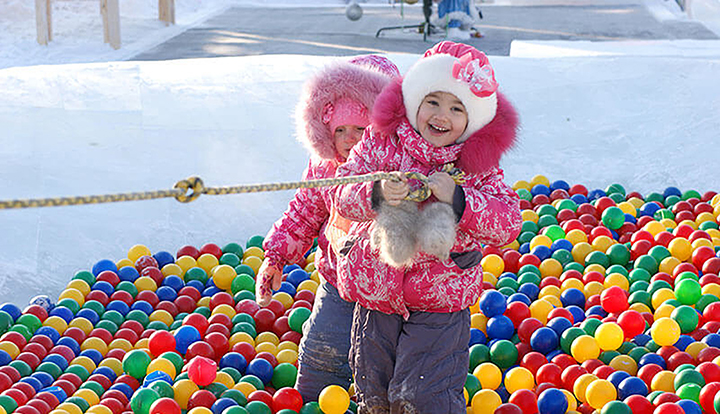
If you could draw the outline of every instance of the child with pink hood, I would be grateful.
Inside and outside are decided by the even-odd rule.
[[[336,259],[331,243],[334,239],[345,235],[350,222],[336,214],[331,197],[332,188],[308,188],[298,190],[283,215],[273,226],[264,241],[265,259],[257,277],[256,292],[258,303],[264,306],[270,301],[272,291],[280,288],[282,272],[285,265],[304,262],[304,255],[313,245],[313,240],[318,237],[318,247],[314,257],[321,281],[316,293],[312,314],[304,326],[299,349],[299,368],[296,386],[305,402],[317,400],[320,391],[328,385],[335,384],[348,388],[351,382],[351,373],[348,365],[349,335],[354,305],[340,298],[336,288]],[[399,73],[395,65],[384,57],[368,55],[329,64],[306,82],[296,111],[297,137],[311,153],[309,164],[303,174],[303,180],[332,178],[338,168],[346,159],[351,149],[360,139],[369,121],[369,113],[378,94]]]
[[[396,180],[346,185],[334,194],[339,214],[354,221],[338,253],[338,290],[344,299],[356,302],[351,337],[350,363],[354,376],[360,413],[466,413],[463,388],[469,363],[470,316],[469,307],[477,301],[482,289],[482,244],[501,246],[513,241],[519,233],[521,222],[518,195],[503,182],[503,172],[498,166],[501,155],[514,144],[518,122],[516,112],[500,92],[487,56],[470,46],[446,41],[434,46],[399,79],[389,84],[376,100],[372,115],[372,123],[345,163],[338,168],[338,177],[382,171],[416,172],[427,176],[432,196],[424,202],[407,201],[405,197],[418,187],[418,182],[399,174]],[[456,182],[450,173],[459,168],[464,177]]]

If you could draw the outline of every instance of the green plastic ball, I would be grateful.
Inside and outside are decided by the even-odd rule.
[[[130,404],[134,414],[149,414],[150,408],[153,403],[160,398],[159,394],[154,390],[150,388],[139,388],[134,394],[131,399]]]
[[[490,358],[493,363],[502,369],[508,368],[516,363],[518,358],[518,350],[512,342],[507,340],[500,340],[495,342],[490,349]]]
[[[702,288],[698,282],[689,279],[685,279],[676,284],[674,292],[677,300],[681,303],[685,305],[693,305],[699,300],[702,295]]]
[[[274,369],[271,382],[272,382],[274,388],[279,389],[285,387],[294,387],[296,381],[298,369],[292,364],[288,363],[279,363]]]
[[[140,350],[132,350],[125,355],[122,362],[123,371],[130,376],[139,380],[145,377],[147,368],[151,361],[151,357],[144,351]]]
[[[288,317],[288,324],[291,329],[296,332],[302,333],[302,327],[305,321],[310,317],[311,313],[309,309],[302,307],[298,307],[291,311]]]
[[[625,222],[625,214],[620,208],[615,206],[612,206],[605,209],[602,214],[601,219],[602,223],[609,229],[616,230],[620,228]]]

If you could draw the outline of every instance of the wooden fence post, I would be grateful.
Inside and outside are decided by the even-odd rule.
[[[52,12],[50,0],[35,0],[36,21],[37,39],[38,43],[42,45],[47,45],[52,39]]]
[[[158,15],[160,20],[169,24],[175,24],[175,0],[158,0]]]
[[[118,0],[100,0],[101,4],[101,11],[103,20],[104,40],[105,42],[110,44],[114,49],[119,49],[121,45],[120,24],[120,17]]]

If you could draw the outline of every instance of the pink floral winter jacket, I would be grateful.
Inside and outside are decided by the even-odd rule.
[[[376,97],[390,81],[391,77],[399,74],[394,64],[385,58],[373,54],[355,58],[348,62],[339,61],[327,66],[313,76],[305,85],[296,112],[297,136],[312,155],[310,162],[303,174],[303,180],[330,178],[334,176],[338,165],[345,161],[336,150],[332,133],[323,121],[323,111],[339,99],[346,98],[362,103],[366,108],[372,108]],[[263,242],[265,256],[271,264],[281,268],[288,264],[304,263],[303,256],[312,246],[314,238],[318,237],[318,248],[315,255],[315,264],[321,276],[335,287],[336,282],[334,253],[327,243],[326,228],[336,226],[344,220],[334,215],[331,188],[305,188],[297,191],[283,215],[273,226]]]
[[[409,316],[409,311],[454,312],[467,308],[477,300],[482,291],[481,244],[498,246],[507,244],[518,236],[521,220],[518,195],[503,182],[503,172],[496,166],[501,154],[513,144],[517,124],[517,116],[509,102],[499,93],[497,115],[490,123],[474,134],[465,142],[442,148],[433,147],[415,131],[405,117],[392,114],[404,114],[399,82],[395,82],[378,97],[373,115],[373,126],[367,129],[361,142],[354,147],[347,162],[338,168],[337,176],[344,176],[383,171],[419,172],[428,176],[433,172],[440,171],[444,164],[452,162],[465,173],[466,182],[461,185],[464,195],[464,207],[456,227],[457,237],[449,258],[443,261],[420,251],[409,268],[395,268],[379,260],[379,253],[370,246],[370,236],[376,215],[373,203],[373,183],[362,183],[343,186],[335,193],[336,206],[341,215],[355,222],[351,227],[343,248],[338,251],[338,290],[344,299],[357,302],[368,309]],[[438,201],[433,197],[423,203]]]

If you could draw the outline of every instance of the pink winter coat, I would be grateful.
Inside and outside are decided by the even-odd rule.
[[[452,162],[465,173],[466,182],[461,185],[464,195],[465,206],[456,228],[456,239],[449,259],[443,261],[422,252],[417,253],[411,265],[404,268],[395,268],[379,260],[379,253],[370,246],[370,236],[376,215],[373,203],[373,183],[362,183],[343,186],[335,195],[338,210],[343,216],[355,221],[351,227],[344,246],[338,253],[338,290],[344,299],[357,302],[367,309],[409,316],[409,311],[452,312],[464,309],[475,303],[482,291],[482,269],[479,264],[482,243],[497,246],[505,245],[517,237],[521,223],[519,199],[515,192],[503,182],[503,173],[497,166],[500,157],[514,142],[518,116],[508,101],[499,93],[497,115],[491,122],[460,144],[439,148],[432,146],[415,131],[406,119],[400,81],[393,83],[379,96],[373,111],[373,126],[367,129],[363,138],[353,149],[347,162],[338,168],[337,176],[363,174],[379,171],[413,171],[428,175],[441,170],[443,164]],[[433,196],[424,203],[438,201]]]
[[[357,58],[349,62],[339,62],[329,65],[312,77],[306,84],[296,111],[297,137],[311,153],[309,164],[303,174],[303,180],[330,178],[334,176],[337,168],[344,161],[335,148],[333,134],[322,120],[322,113],[326,105],[342,98],[347,98],[360,102],[367,108],[372,108],[376,97],[398,72],[394,64],[382,57],[371,55]],[[305,188],[298,190],[285,211],[266,236],[263,244],[265,256],[271,264],[281,268],[288,264],[304,263],[304,255],[312,247],[314,238],[318,237],[318,248],[315,255],[315,265],[321,275],[335,287],[336,281],[335,259],[325,234],[333,209],[332,188]]]

